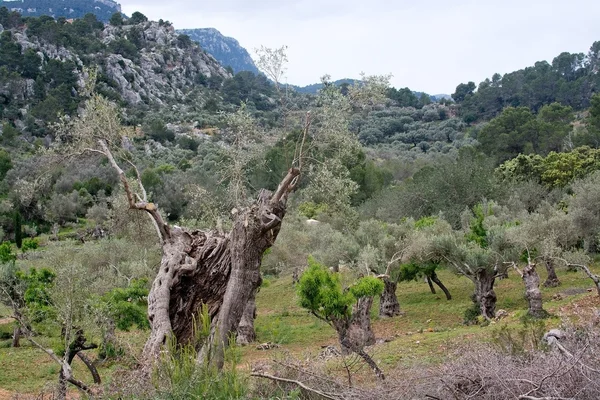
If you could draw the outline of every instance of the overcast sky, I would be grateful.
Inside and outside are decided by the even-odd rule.
[[[329,74],[335,79],[358,77],[361,71],[370,74],[393,74],[392,85],[435,94],[452,92],[459,83],[471,80],[477,83],[497,72],[502,74],[523,68],[541,60],[549,60],[564,51],[586,53],[593,42],[600,39],[600,1],[596,0],[512,0],[494,1],[478,0],[430,1],[406,0],[143,0],[120,0],[124,13],[141,12],[153,20],[161,19],[172,21],[177,29],[214,27],[227,36],[233,37],[254,56],[254,49],[262,45],[269,47],[288,46],[287,82],[301,86],[317,82],[322,75]]]

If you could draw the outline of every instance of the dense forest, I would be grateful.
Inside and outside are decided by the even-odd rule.
[[[150,21],[138,11],[128,19],[115,12],[105,24],[91,13],[70,23],[65,18],[27,17],[0,7],[0,395],[53,393],[58,399],[80,395],[105,398],[440,399],[598,399],[598,322],[600,229],[600,104],[597,41],[587,54],[562,53],[553,60],[480,82],[459,83],[450,100],[389,86],[389,76],[363,76],[359,80],[335,83],[325,75],[316,93],[301,93],[281,82],[286,58],[285,49],[258,49],[255,64],[261,72],[233,72],[221,66],[186,35],[177,33],[169,21]],[[44,365],[29,377],[22,372]]]

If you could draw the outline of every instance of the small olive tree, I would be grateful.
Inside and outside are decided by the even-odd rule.
[[[379,313],[380,317],[393,317],[401,314],[399,302],[396,293],[399,275],[398,270],[406,245],[406,240],[412,229],[412,219],[399,224],[386,223],[373,219],[361,222],[355,236],[361,248],[358,260],[359,269],[367,274],[374,273],[383,281],[384,289],[380,297],[380,304]]]
[[[336,330],[343,353],[353,352],[360,356],[374,371],[377,376],[383,380],[384,375],[372,358],[364,350],[364,346],[374,344],[375,339],[371,326],[369,315],[374,296],[379,295],[383,292],[384,286],[381,280],[373,277],[364,277],[348,288],[342,288],[338,274],[330,272],[323,266],[310,257],[308,270],[302,275],[297,289],[301,306],[307,309],[316,317],[326,322]]]
[[[482,205],[474,208],[474,214],[468,223],[466,231],[455,231],[437,236],[433,239],[432,248],[434,257],[444,260],[459,274],[468,278],[474,283],[475,289],[473,299],[483,317],[487,320],[494,319],[497,299],[494,289],[496,278],[504,275],[508,267],[507,263],[518,259],[518,252],[513,243],[508,238],[506,225],[501,223],[486,224],[486,218],[491,217],[492,209],[486,205]],[[488,220],[494,221],[493,217]]]
[[[402,260],[403,264],[399,267],[398,274],[399,281],[408,281],[423,277],[427,279],[431,291],[435,294],[434,282],[444,293],[448,301],[452,298],[449,291],[441,281],[437,275],[436,271],[439,266],[443,264],[445,260],[436,250],[436,238],[440,236],[452,233],[452,229],[449,223],[441,217],[424,217],[413,223],[412,229],[405,241],[405,249],[404,256]]]

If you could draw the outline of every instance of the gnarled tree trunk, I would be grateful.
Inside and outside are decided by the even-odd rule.
[[[303,147],[310,125],[310,118],[307,117],[302,144],[297,155],[298,168],[290,168],[274,194],[264,189],[259,193],[258,198],[251,206],[234,212],[232,230],[227,234],[214,231],[191,230],[165,223],[156,206],[148,201],[139,172],[133,164],[141,194],[134,194],[127,177],[112,155],[107,140],[101,139],[97,140],[100,150],[92,150],[104,154],[113,168],[118,174],[131,209],[145,211],[151,218],[160,238],[162,246],[162,261],[148,296],[148,316],[152,332],[143,349],[143,372],[148,376],[163,347],[172,336],[177,344],[201,345],[194,342],[194,320],[200,313],[201,305],[207,305],[211,321],[211,333],[198,355],[198,361],[210,361],[220,369],[224,362],[224,349],[239,325],[243,312],[250,297],[260,284],[260,267],[264,251],[272,246],[279,232],[286,209],[287,198],[297,185],[302,163]]]
[[[81,352],[86,350],[98,348],[96,344],[86,344],[87,340],[84,335],[83,330],[80,329],[75,332],[75,337],[66,350],[62,360],[59,359],[54,355],[56,361],[61,365],[61,369],[59,373],[59,378],[57,392],[57,397],[60,399],[65,399],[67,391],[67,382],[72,384],[82,391],[91,396],[91,391],[89,387],[82,382],[74,378],[72,368],[71,366],[74,358]],[[85,363],[93,374],[95,383],[99,383],[100,378],[92,364]]]
[[[386,277],[383,278],[384,286],[384,290],[380,296],[380,304],[379,313],[380,317],[392,317],[397,316],[401,314],[399,302],[397,296],[396,297],[397,282]]]
[[[540,278],[536,270],[536,266],[534,263],[528,262],[528,265],[523,270],[521,274],[523,280],[526,288],[525,296],[528,303],[528,315],[537,318],[542,318],[547,316],[547,312],[543,309],[541,292],[539,288],[540,282]]]
[[[544,283],[544,287],[555,287],[560,285],[560,283],[559,279],[556,274],[555,267],[553,262],[552,259],[548,258],[544,260],[545,264],[547,273],[547,278],[545,282]]]
[[[484,269],[482,268],[476,272],[474,276],[475,290],[475,297],[477,302],[480,307],[481,313],[483,317],[489,320],[495,317],[495,313],[497,297],[494,291],[494,285],[496,276],[494,271],[490,269]]]
[[[370,313],[373,301],[373,297],[364,297],[359,299],[353,307],[352,315],[349,326],[346,333],[346,337],[353,343],[354,347],[362,347],[375,344],[375,336],[371,326]]]
[[[285,215],[287,195],[292,189],[300,170],[293,168],[288,173],[275,193],[263,190],[254,204],[236,213],[232,230],[227,234],[215,232],[192,231],[179,227],[161,227],[162,219],[151,213],[163,237],[161,266],[154,281],[148,297],[148,313],[152,332],[144,348],[144,368],[148,374],[163,345],[172,334],[178,344],[192,343],[195,336],[193,331],[194,321],[202,304],[207,305],[211,321],[211,335],[199,354],[199,361],[211,360],[219,369],[224,363],[224,347],[228,344],[230,336],[237,330],[248,300],[260,285],[260,266],[264,251],[272,246],[279,232],[282,219]],[[133,208],[147,209],[140,204]]]
[[[449,291],[441,281],[438,277],[435,271],[433,271],[430,276],[431,280],[437,284],[445,294],[448,301],[452,299],[451,295]]]
[[[250,298],[247,303],[245,308],[237,330],[236,343],[243,346],[250,344],[256,340],[256,335],[254,327],[254,321],[256,317],[256,304],[255,300],[256,292],[253,292]]]
[[[373,370],[379,379],[385,380],[385,376],[371,357],[364,351],[364,347],[375,343],[375,337],[371,327],[370,316],[370,311],[373,301],[373,297],[362,297],[353,307],[351,317],[333,319],[331,323],[336,330],[343,354],[346,355],[353,352],[360,356]]]
[[[89,359],[86,355],[81,352],[77,352],[77,356],[86,366],[90,372],[93,378],[95,384],[101,384],[101,378],[95,365],[94,366],[94,362]]]

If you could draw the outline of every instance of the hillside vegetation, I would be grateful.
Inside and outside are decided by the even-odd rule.
[[[230,72],[167,21],[152,22],[139,12],[127,20],[115,13],[106,25],[91,13],[70,23],[63,18],[27,17],[0,7],[0,396],[51,394],[56,397],[143,398],[185,399],[189,398],[356,399],[394,398],[517,399],[598,398],[598,328],[600,225],[600,96],[597,92],[597,42],[586,55],[563,53],[554,60],[475,84],[459,84],[452,101],[389,86],[389,76],[363,76],[360,80],[338,84],[324,77],[316,93],[300,93],[281,83],[287,57],[284,49],[260,48],[255,64],[261,72]]]

